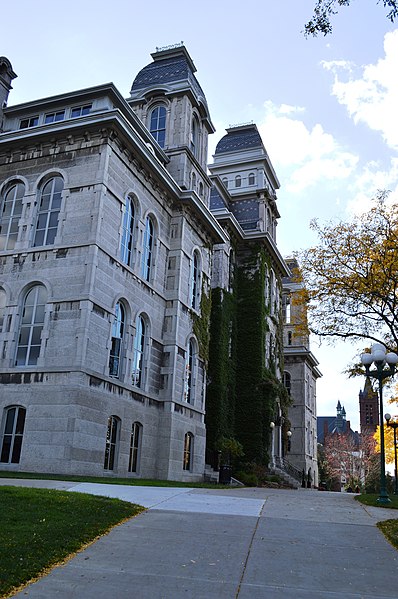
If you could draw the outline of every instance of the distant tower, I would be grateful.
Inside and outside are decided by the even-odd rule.
[[[2,129],[3,115],[3,110],[7,103],[9,92],[12,88],[11,83],[13,79],[17,77],[12,68],[10,61],[4,56],[0,56],[0,133]]]
[[[373,388],[368,376],[365,383],[364,390],[359,392],[360,420],[360,426],[361,434],[370,433],[374,433],[379,424],[378,393]]]
[[[343,407],[338,399],[338,403],[336,407],[336,430],[340,433],[344,432],[346,430],[345,426],[346,420],[346,412],[344,406]]]

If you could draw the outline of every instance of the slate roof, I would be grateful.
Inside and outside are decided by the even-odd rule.
[[[322,416],[317,418],[317,442],[324,445],[324,433],[326,427],[327,434],[342,433],[349,433],[353,440],[356,445],[359,445],[360,437],[359,433],[356,431],[354,432],[349,426],[349,422],[342,418],[337,416]]]
[[[255,200],[241,200],[232,203],[231,209],[234,215],[244,230],[252,230],[257,228],[257,224],[259,219],[259,203]]]
[[[229,207],[224,198],[219,194],[218,190],[214,187],[211,188],[210,197],[210,210],[224,209],[225,208],[229,211]]]
[[[220,154],[228,152],[250,149],[259,147],[263,147],[261,137],[255,125],[251,127],[247,127],[228,130],[227,134],[219,141],[216,147],[215,154]]]
[[[131,92],[158,84],[161,85],[183,81],[187,81],[198,96],[202,97],[206,101],[204,93],[199,84],[185,55],[181,54],[160,60],[156,60],[143,68],[137,75],[132,85]]]

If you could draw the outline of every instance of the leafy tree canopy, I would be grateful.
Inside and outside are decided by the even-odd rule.
[[[337,13],[340,6],[349,6],[351,1],[352,0],[317,0],[312,18],[309,22],[305,24],[304,33],[306,37],[311,36],[315,37],[320,33],[326,36],[332,32],[331,17]],[[398,16],[398,0],[377,0],[377,4],[382,3],[388,10],[387,17],[392,23]]]
[[[341,338],[355,341],[366,340],[383,343],[391,350],[396,351],[398,344],[398,205],[386,206],[387,192],[379,192],[371,210],[346,222],[330,223],[322,226],[314,219],[310,227],[318,233],[319,245],[297,253],[305,288],[298,292],[295,302],[308,302],[308,319],[310,331],[319,336],[334,340]]]
[[[384,439],[385,459],[387,464],[391,464],[394,463],[394,432],[392,427],[388,427],[385,423],[384,425]],[[380,442],[380,426],[378,426],[376,432],[374,436],[376,443],[376,452],[380,453],[381,449]]]

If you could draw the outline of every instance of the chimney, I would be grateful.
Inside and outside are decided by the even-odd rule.
[[[0,56],[0,131],[4,130],[3,129],[3,117],[4,119],[3,109],[7,106],[7,102],[9,93],[12,88],[11,83],[13,79],[17,77],[16,73],[13,71],[12,66],[9,60],[5,56]]]

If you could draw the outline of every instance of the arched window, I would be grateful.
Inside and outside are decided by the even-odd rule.
[[[199,195],[201,199],[203,199],[204,193],[204,187],[202,182],[200,182],[199,185]]]
[[[120,252],[120,260],[126,264],[131,266],[132,258],[133,245],[134,231],[134,219],[135,213],[133,200],[131,198],[127,198],[123,216],[122,231],[121,247]]]
[[[138,422],[133,422],[130,439],[129,464],[128,471],[136,473],[139,469],[140,455],[141,446],[142,430],[142,425]]]
[[[163,149],[165,145],[166,127],[166,109],[163,105],[159,105],[154,108],[150,114],[150,132],[155,139]]]
[[[226,177],[222,179],[222,182],[227,189],[228,189],[228,177],[227,179]]]
[[[189,432],[185,434],[184,440],[183,463],[183,470],[188,471],[192,470],[193,452],[193,433]]]
[[[239,175],[238,174],[235,178],[235,187],[241,187],[241,176]]]
[[[44,324],[45,310],[47,299],[47,293],[45,287],[41,285],[36,285],[30,289],[25,298],[22,311],[22,315],[20,325],[16,361],[16,366],[36,365],[39,357],[41,346],[41,335]]]
[[[255,183],[255,174],[253,173],[249,173],[248,178],[248,184],[250,185],[254,185]]]
[[[194,388],[195,366],[195,345],[193,339],[190,339],[188,346],[186,362],[185,369],[185,384],[184,399],[189,403],[194,404]]]
[[[196,115],[194,115],[192,119],[191,128],[191,139],[190,148],[195,157],[198,158],[199,150],[199,124]]]
[[[117,464],[117,459],[118,449],[120,430],[120,420],[117,416],[112,416],[108,418],[106,440],[104,463],[104,469],[112,471]]]
[[[8,188],[1,205],[0,220],[0,251],[14,249],[18,236],[19,221],[22,213],[22,202],[25,190],[23,183],[17,183]]]
[[[136,323],[136,331],[134,340],[133,357],[132,380],[132,384],[138,387],[143,387],[143,375],[145,364],[146,326],[143,316],[138,316]]]
[[[122,350],[125,321],[125,311],[122,303],[118,302],[115,307],[115,316],[112,328],[112,333],[111,346],[109,360],[109,376],[119,378],[121,371],[121,366]]]
[[[58,221],[62,197],[62,193],[64,185],[62,177],[57,176],[50,179],[43,187],[40,193],[40,201],[34,241],[34,246],[53,245],[58,227]]]
[[[282,313],[283,321],[286,325],[291,323],[291,300],[290,295],[286,294],[285,293],[282,297]]]
[[[193,309],[197,310],[199,306],[200,292],[199,285],[200,287],[200,265],[199,252],[195,249],[191,263],[190,300],[190,304]]]
[[[290,373],[285,371],[283,374],[283,383],[290,397],[291,394],[291,377]]]
[[[151,276],[152,262],[154,239],[154,225],[152,220],[149,215],[146,220],[146,224],[144,234],[143,242],[142,265],[142,275],[145,280],[149,281]]]
[[[230,250],[229,259],[229,276],[228,281],[229,291],[233,290],[234,280],[235,268],[235,264],[236,260],[235,257],[235,253],[233,249]]]
[[[6,294],[3,288],[0,288],[0,334],[4,329],[5,331],[4,322],[5,316],[6,298]]]
[[[20,459],[26,412],[25,408],[20,406],[12,406],[4,409],[4,425],[2,437],[2,442],[0,462],[5,463],[19,463]]]
[[[194,173],[192,173],[191,180],[191,186],[192,190],[196,191],[196,174]]]

